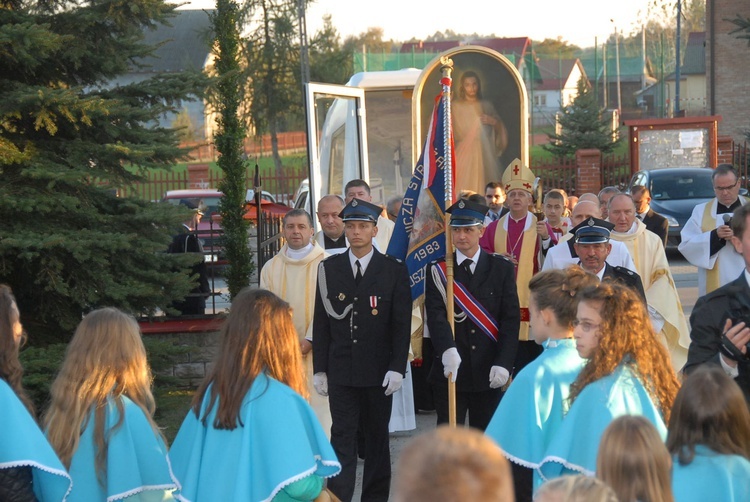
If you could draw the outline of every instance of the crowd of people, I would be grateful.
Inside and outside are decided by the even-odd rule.
[[[322,230],[315,235],[313,216],[298,208],[283,217],[284,247],[260,272],[260,288],[245,289],[235,297],[222,326],[216,358],[197,392],[173,443],[169,449],[154,419],[152,377],[136,319],[115,308],[101,308],[85,315],[69,344],[46,409],[38,414],[22,386],[19,352],[26,336],[11,288],[0,284],[0,501],[212,500],[353,500],[359,458],[363,458],[362,501],[431,501],[435,500],[683,502],[747,500],[750,487],[750,207],[739,193],[739,174],[727,165],[715,169],[713,180],[717,198],[695,210],[683,233],[680,249],[701,271],[701,293],[688,326],[665,254],[665,223],[650,208],[647,188],[625,194],[612,187],[575,198],[558,189],[549,190],[540,202],[545,215],[533,214],[532,170],[515,160],[500,180],[487,183],[484,196],[467,192],[447,209],[454,253],[426,265],[424,305],[414,308],[406,264],[385,254],[400,210],[393,200],[384,208],[373,203],[367,182],[350,180],[342,194],[321,197],[316,214]],[[393,484],[389,432],[416,428],[414,414],[435,410],[436,428],[411,440],[399,458]],[[459,428],[447,427],[454,412]]]

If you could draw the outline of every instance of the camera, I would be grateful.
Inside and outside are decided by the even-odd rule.
[[[726,335],[722,334],[720,351],[725,356],[735,361],[750,360],[750,341],[746,346],[746,353],[744,354],[738,349]],[[727,319],[731,320],[733,326],[741,322],[744,322],[746,326],[750,327],[750,307],[744,306],[730,310],[725,315],[721,323],[722,329]]]

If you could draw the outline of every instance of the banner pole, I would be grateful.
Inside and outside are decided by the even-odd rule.
[[[442,98],[444,102],[443,129],[444,152],[445,206],[446,210],[453,202],[453,185],[452,132],[451,101],[451,87],[452,81],[451,76],[453,69],[453,61],[447,57],[441,57],[442,87]],[[444,216],[444,224],[446,240],[446,252],[445,256],[447,281],[446,288],[446,306],[448,321],[452,334],[455,340],[454,319],[454,304],[453,285],[454,281],[453,264],[453,248],[450,221],[450,215],[446,212]],[[456,410],[456,384],[451,380],[452,374],[448,378],[449,426],[457,427]]]

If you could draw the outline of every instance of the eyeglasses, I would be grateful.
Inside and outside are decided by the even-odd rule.
[[[575,319],[572,324],[574,328],[581,326],[580,327],[582,331],[588,333],[601,327],[601,324],[595,324],[588,321],[582,321]]]
[[[718,192],[722,192],[729,191],[736,187],[739,182],[739,180],[738,179],[735,183],[729,186],[723,187],[715,186],[713,187],[714,191]]]

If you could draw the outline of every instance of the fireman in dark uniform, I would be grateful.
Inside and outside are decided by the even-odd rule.
[[[437,413],[438,424],[448,422],[448,374],[452,373],[456,380],[457,400],[457,424],[463,424],[468,413],[470,426],[485,430],[501,398],[502,386],[506,384],[512,371],[518,344],[520,313],[513,263],[506,257],[487,253],[479,248],[479,240],[484,231],[483,222],[488,207],[462,199],[448,209],[453,242],[456,249],[454,256],[454,279],[465,286],[473,297],[496,322],[497,329],[496,339],[486,333],[456,304],[455,313],[455,341],[447,320],[444,288],[437,270],[441,260],[431,264],[427,271],[426,314],[428,326],[435,353],[435,358],[428,380],[434,387],[434,401]]]
[[[615,224],[593,217],[589,217],[571,230],[574,235],[574,249],[579,258],[581,267],[588,272],[598,276],[600,280],[608,280],[620,283],[630,288],[638,294],[645,303],[646,299],[645,293],[640,276],[635,272],[627,268],[619,266],[612,266],[605,261],[611,250],[610,235]]]
[[[344,502],[351,500],[355,485],[357,458],[357,433],[360,415],[365,439],[365,454],[362,501],[388,501],[391,473],[388,424],[390,419],[393,393],[400,388],[407,363],[412,305],[407,268],[402,262],[382,254],[373,247],[372,242],[378,230],[376,224],[382,208],[365,201],[354,199],[341,212],[349,247],[346,252],[324,259],[319,268],[313,324],[313,360],[315,389],[322,395],[328,395],[332,419],[331,442],[342,466],[341,474],[329,480],[328,488]]]

